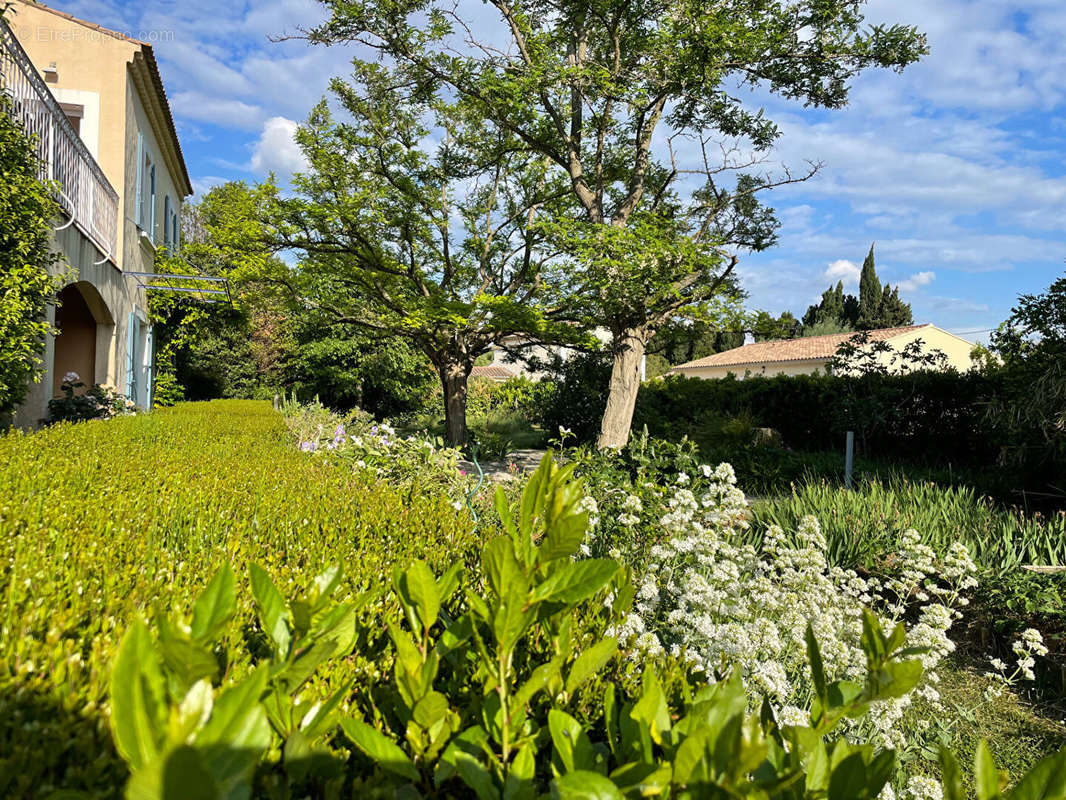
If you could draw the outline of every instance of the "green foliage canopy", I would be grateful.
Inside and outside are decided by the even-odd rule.
[[[600,445],[614,447],[625,443],[639,381],[635,377],[647,341],[659,326],[688,308],[698,309],[726,287],[739,251],[764,249],[773,243],[777,224],[772,211],[756,199],[761,191],[814,174],[769,174],[758,166],[781,132],[773,122],[748,106],[735,87],[758,87],[810,105],[836,109],[846,104],[849,80],[868,66],[901,69],[925,53],[925,38],[914,29],[903,25],[863,27],[862,3],[846,0],[758,3],[741,0],[710,4],[697,0],[614,0],[604,3],[491,0],[487,19],[482,5],[431,0],[323,0],[332,18],[309,33],[315,43],[355,42],[394,62],[410,92],[441,85],[474,115],[489,121],[499,132],[540,157],[566,181],[577,207],[553,218],[554,235],[574,257],[561,295],[577,300],[578,315],[590,309],[611,332],[614,367]],[[616,255],[639,244],[640,258],[619,260]],[[629,234],[600,230],[633,227]]]
[[[318,106],[298,136],[310,168],[294,179],[295,194],[285,195],[269,183],[258,190],[270,246],[302,254],[295,267],[275,264],[259,279],[279,287],[293,301],[338,324],[357,327],[379,338],[402,337],[423,353],[436,370],[444,391],[448,442],[461,444],[466,438],[466,380],[477,358],[508,335],[530,333],[542,338],[579,336],[573,328],[549,323],[539,308],[545,235],[533,224],[540,213],[558,214],[569,196],[564,184],[548,172],[543,158],[517,145],[514,137],[487,127],[468,108],[448,102],[433,85],[411,86],[400,71],[356,61],[353,85],[336,80],[332,88],[347,121],[336,120],[325,101]]]
[[[998,431],[1004,442],[1001,458],[1003,463],[1015,467],[1025,464],[1039,468],[1061,498],[1066,470],[1066,276],[1055,281],[1044,293],[1021,295],[1010,317],[991,337],[991,349],[1000,361],[991,360],[988,371],[1002,377],[1004,388],[989,406],[985,422]]]

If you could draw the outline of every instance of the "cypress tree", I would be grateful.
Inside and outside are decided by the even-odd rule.
[[[816,329],[819,334],[825,332],[859,330],[872,330],[913,324],[912,308],[900,298],[898,288],[887,284],[882,285],[876,273],[874,249],[873,244],[863,264],[859,284],[859,296],[844,293],[842,282],[828,288],[822,295],[820,302],[809,307],[802,320],[805,335],[811,335],[811,330]]]
[[[861,330],[869,330],[882,327],[880,316],[884,290],[877,276],[875,266],[874,247],[872,244],[870,250],[863,264],[859,285],[858,311],[856,323],[856,327]]]
[[[891,287],[885,284],[879,314],[878,327],[896,327],[914,324],[911,306],[903,301],[899,296],[898,287]]]

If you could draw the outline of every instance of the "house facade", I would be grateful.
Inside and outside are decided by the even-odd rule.
[[[563,345],[544,344],[528,338],[518,335],[505,338],[501,344],[493,346],[490,352],[491,360],[488,364],[474,367],[471,377],[503,382],[512,377],[520,376],[536,381],[549,376],[548,372],[531,368],[526,361],[539,365],[547,365],[557,360],[563,364],[579,352]],[[592,335],[605,347],[611,342],[611,335],[606,329],[598,328],[592,331]],[[641,361],[641,380],[644,380],[646,372],[646,357]],[[519,354],[519,358],[512,357],[511,352]]]
[[[63,278],[57,305],[48,312],[57,332],[46,341],[43,380],[32,386],[25,402],[16,412],[15,424],[27,428],[46,418],[48,401],[59,394],[64,375],[75,371],[85,384],[111,385],[144,409],[151,405],[153,344],[143,275],[155,272],[156,257],[180,244],[180,207],[192,189],[152,45],[27,0],[15,0],[0,28],[0,88],[11,96],[14,115],[36,139],[45,179],[57,181],[62,215],[55,223],[54,248],[65,261],[56,268]]]
[[[668,373],[709,379],[724,378],[732,374],[741,379],[758,376],[797,375],[825,373],[829,371],[829,363],[841,345],[853,337],[854,332],[788,340],[757,342],[676,366]],[[896,354],[916,341],[921,339],[921,351],[924,355],[939,350],[947,357],[946,365],[961,371],[970,370],[973,344],[931,324],[868,331],[870,341],[887,343]],[[876,357],[887,366],[893,354],[883,353]]]

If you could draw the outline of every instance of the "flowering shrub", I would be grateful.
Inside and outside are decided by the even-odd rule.
[[[795,722],[766,708],[752,714],[738,670],[727,670],[708,686],[693,685],[669,657],[641,665],[639,679],[615,681],[617,641],[602,631],[632,590],[624,568],[610,559],[573,560],[587,526],[582,487],[547,456],[514,507],[498,493],[497,505],[505,533],[485,542],[479,562],[469,570],[459,561],[438,575],[422,560],[392,572],[394,602],[383,613],[392,663],[387,683],[376,669],[358,676],[363,687],[317,679],[332,664],[359,655],[361,641],[383,621],[359,618],[368,596],[345,595],[340,568],[327,569],[288,602],[265,570],[251,564],[248,578],[257,611],[251,623],[238,612],[235,573],[224,565],[193,605],[191,617],[156,617],[154,628],[135,620],[124,635],[112,669],[110,726],[118,749],[131,770],[127,796],[163,800],[179,796],[174,787],[197,787],[203,797],[299,797],[436,798],[606,800],[655,796],[682,798],[748,797],[757,800],[845,800],[890,797],[895,753],[841,737],[842,725],[911,690],[923,672],[900,624],[884,630],[875,615],[864,613],[861,647],[865,668],[855,681],[832,680],[811,625],[804,634],[813,694],[810,712]],[[1005,796],[988,750],[980,748],[976,766],[980,800],[1022,800],[1061,797],[1066,751],[1045,758]],[[959,765],[947,751],[942,756],[944,783],[916,777],[907,785],[911,797],[963,800]],[[252,639],[225,635],[239,625],[256,632],[257,664],[239,675],[219,670]],[[670,682],[659,680],[663,668],[673,671]]]
[[[286,422],[296,438],[299,450],[311,454],[318,454],[350,464],[356,471],[369,471],[381,478],[443,488],[452,496],[465,495],[467,481],[457,465],[462,455],[458,450],[444,446],[442,440],[399,435],[388,422],[378,422],[371,415],[357,409],[344,416],[332,412],[317,402],[302,404],[287,401],[282,408]]]
[[[620,450],[600,451],[585,446],[572,449],[567,454],[577,465],[576,470],[587,486],[590,503],[594,497],[598,507],[585,546],[591,554],[618,557],[640,569],[646,563],[650,547],[665,534],[653,524],[665,514],[674,487],[684,486],[699,494],[710,487],[710,469],[701,469],[698,453],[690,442],[672,443],[650,437],[646,431],[634,435],[628,445]],[[568,429],[560,428],[560,441],[564,442],[573,435]]]
[[[95,385],[82,394],[76,394],[77,390],[87,386],[76,372],[70,372],[64,375],[60,388],[64,395],[49,401],[49,420],[53,422],[105,419],[136,413],[136,406],[132,401],[110,386],[102,385]]]
[[[998,657],[990,660],[994,672],[986,673],[986,677],[992,678],[994,683],[986,689],[986,697],[991,699],[1000,695],[1008,686],[1013,686],[1022,680],[1033,681],[1036,677],[1033,669],[1036,665],[1036,658],[1048,655],[1048,649],[1044,643],[1041,633],[1034,628],[1024,630],[1012,646],[1015,658],[1013,667]]]
[[[975,567],[963,545],[954,546],[940,564],[913,530],[901,535],[897,557],[900,568],[895,576],[880,580],[828,565],[825,540],[814,517],[805,518],[791,537],[778,527],[767,530],[761,549],[737,541],[748,525],[748,507],[729,464],[710,471],[710,487],[699,495],[682,483],[676,488],[658,525],[663,535],[661,543],[652,547],[634,609],[617,633],[644,653],[668,652],[686,660],[695,671],[712,676],[734,661],[742,664],[745,682],[754,698],[767,697],[785,720],[797,725],[806,719],[814,693],[804,634],[810,625],[821,646],[825,675],[854,682],[867,667],[863,644],[865,608],[873,607],[881,624],[889,629],[903,620],[911,602],[918,604],[915,620],[906,630],[905,647],[919,654],[926,675],[908,693],[872,704],[868,718],[873,740],[884,747],[902,748],[905,743],[899,720],[916,695],[934,704],[938,703],[936,665],[955,648],[947,634],[966,602],[960,593],[975,586]]]

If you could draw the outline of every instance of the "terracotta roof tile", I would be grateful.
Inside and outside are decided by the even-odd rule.
[[[499,365],[490,364],[473,367],[470,378],[486,378],[504,380],[513,377],[517,374],[506,367]]]
[[[671,371],[677,371],[710,367],[733,366],[827,359],[835,355],[839,346],[852,337],[854,332],[793,339],[758,342],[696,360],[674,367]],[[885,341],[929,325],[914,325],[908,326],[868,331],[871,341]]]

